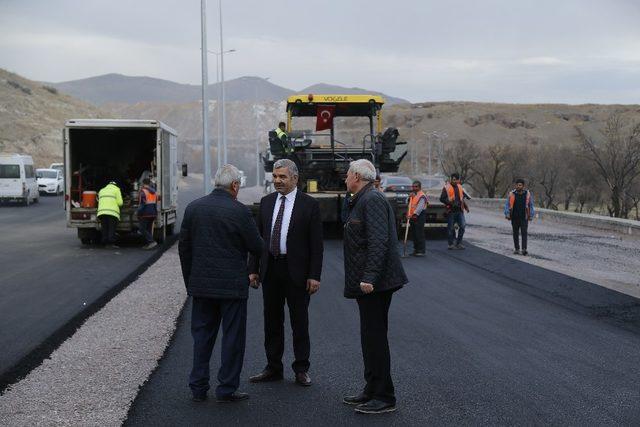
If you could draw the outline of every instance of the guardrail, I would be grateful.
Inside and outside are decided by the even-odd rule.
[[[584,214],[540,208],[536,208],[536,218],[561,223],[592,228],[602,230],[615,232],[628,235],[640,235],[640,221],[608,217],[590,214]],[[476,206],[487,209],[495,209],[502,216],[503,210],[506,199],[497,199],[475,198],[469,202],[470,207]]]

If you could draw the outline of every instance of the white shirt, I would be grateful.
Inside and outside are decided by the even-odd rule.
[[[293,188],[295,189],[283,197],[287,198],[286,199],[280,235],[280,254],[283,255],[287,254],[287,250],[286,245],[289,226],[297,192],[297,188]],[[271,232],[271,236],[273,236],[273,230],[282,201],[282,195],[278,193],[272,216]]]

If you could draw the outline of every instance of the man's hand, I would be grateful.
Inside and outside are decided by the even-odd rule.
[[[373,292],[374,288],[373,284],[362,282],[360,282],[360,287],[362,292],[366,294]]]
[[[511,219],[510,215],[504,217],[508,220],[512,220]]]
[[[257,274],[250,274],[249,277],[249,284],[252,288],[256,289],[259,288],[260,285],[259,280],[259,275]]]
[[[307,282],[306,288],[307,292],[311,295],[318,291],[320,286],[320,282],[316,280],[312,279],[308,279]]]

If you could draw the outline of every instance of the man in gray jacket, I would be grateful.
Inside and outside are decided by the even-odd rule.
[[[240,171],[232,165],[224,165],[215,174],[215,188],[212,193],[190,203],[186,209],[180,232],[179,250],[182,272],[188,295],[192,297],[192,308],[191,331],[193,338],[193,366],[189,380],[194,401],[200,402],[206,399],[209,386],[209,368],[210,358],[221,322],[225,333],[222,338],[221,365],[217,376],[219,383],[215,391],[218,402],[232,402],[247,399],[249,394],[237,392],[244,356],[246,336],[247,304],[249,277],[247,262],[248,253],[260,256],[263,244],[256,225],[248,209],[236,200],[240,186]]]
[[[363,159],[352,161],[345,182],[349,191],[354,194],[349,203],[349,209],[344,231],[345,297],[356,299],[359,308],[361,341],[364,364],[365,387],[359,395],[344,397],[343,403],[355,406],[355,412],[374,414],[396,411],[396,401],[390,369],[390,354],[387,337],[388,323],[388,313],[393,293],[408,282],[397,249],[397,235],[394,212],[383,193],[376,191],[373,185],[376,175],[375,167],[370,161]]]

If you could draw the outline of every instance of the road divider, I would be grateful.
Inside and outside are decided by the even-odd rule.
[[[125,421],[129,406],[146,380],[157,366],[174,332],[176,322],[184,305],[186,295],[180,269],[176,244],[161,256],[161,258],[87,321],[46,360],[23,380],[9,387],[0,398],[0,425],[120,425]]]

